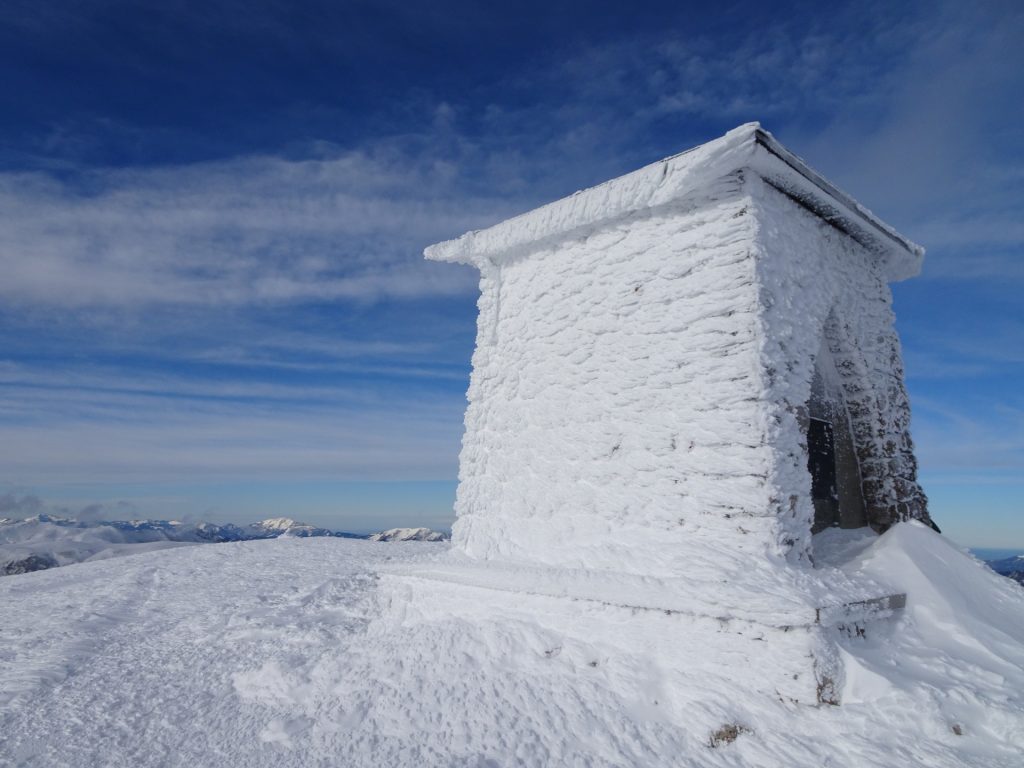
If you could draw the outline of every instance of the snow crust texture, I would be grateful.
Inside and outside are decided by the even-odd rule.
[[[734,631],[703,645],[681,629],[686,617],[626,610],[600,603],[460,587],[447,591],[380,572],[386,565],[427,566],[447,545],[288,538],[179,549],[0,579],[0,766],[617,766],[842,767],[1017,768],[1024,734],[1024,591],[923,526],[911,522],[847,546],[825,545],[851,578],[876,580],[908,595],[908,607],[898,618],[870,624],[865,633],[836,633],[847,671],[842,706],[812,706],[775,695],[767,669],[746,665]],[[765,646],[763,664],[787,663],[791,649],[754,636],[747,643]]]
[[[772,467],[771,448],[765,442],[756,395],[760,392],[755,265],[750,246],[754,231],[739,176],[731,176],[695,198],[656,212],[648,210],[482,272],[479,329],[470,388],[453,538],[457,546],[474,558],[533,561],[555,566],[606,569],[660,576],[708,574],[710,565],[740,574],[764,561],[765,540],[776,540],[765,480]],[[732,535],[741,527],[755,534],[747,540]],[[719,529],[725,536],[698,535]]]

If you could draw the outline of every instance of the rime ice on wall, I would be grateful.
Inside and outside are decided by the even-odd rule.
[[[809,562],[811,508],[806,442],[799,418],[808,398],[815,355],[825,337],[842,379],[871,522],[880,526],[909,517],[927,518],[907,429],[909,416],[887,281],[914,274],[922,253],[803,165],[754,124],[698,148],[491,228],[427,250],[430,258],[471,263],[481,269],[480,311],[456,506],[455,545],[472,558],[621,572],[654,577],[686,577],[787,586],[782,562]]]
[[[811,515],[804,435],[797,422],[798,410],[808,401],[814,358],[807,351],[816,349],[823,338],[837,366],[851,423],[869,522],[882,530],[898,520],[919,519],[929,522],[925,497],[918,484],[909,427],[910,409],[904,386],[899,342],[895,332],[891,291],[869,251],[755,176],[750,180],[759,229],[756,242],[765,347],[763,364],[768,380],[767,405],[778,428],[775,432],[780,510],[795,540],[805,540]],[[795,497],[786,509],[785,488]]]
[[[750,243],[753,231],[738,177],[723,180],[697,200],[683,201],[660,212],[645,211],[602,230],[502,264],[483,276],[478,343],[469,398],[457,507],[456,541],[473,557],[533,560],[562,565],[635,570],[660,576],[679,572],[678,559],[699,528],[736,528],[744,518],[747,529],[772,527],[765,481],[773,459],[759,432],[756,394],[758,387],[757,291]]]

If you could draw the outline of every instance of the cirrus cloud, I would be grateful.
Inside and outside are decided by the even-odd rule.
[[[411,157],[398,149],[343,151],[331,146],[318,146],[313,157],[298,159],[262,156],[163,168],[85,170],[59,176],[38,172],[0,174],[0,301],[12,305],[109,306],[128,307],[155,304],[213,305],[452,295],[471,291],[476,281],[466,269],[436,270],[422,264],[423,245],[493,220],[507,210],[507,203],[462,193],[451,163]]]

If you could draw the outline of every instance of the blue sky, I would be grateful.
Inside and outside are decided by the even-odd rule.
[[[0,516],[48,510],[113,517],[151,516],[240,521],[281,514],[354,531],[404,524],[450,525],[475,316],[476,279],[468,269],[422,262],[423,246],[486,225],[758,120],[806,160],[929,251],[924,274],[894,287],[923,482],[937,522],[962,545],[1024,547],[1024,46],[1024,9],[1017,3],[545,3],[161,2],[12,0],[0,10],[0,489]]]

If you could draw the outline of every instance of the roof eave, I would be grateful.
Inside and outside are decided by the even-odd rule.
[[[886,278],[891,281],[904,280],[919,274],[922,266],[925,249],[900,234],[855,200],[815,171],[796,155],[785,148],[768,132],[757,127],[754,138],[762,152],[757,154],[750,167],[770,185],[878,255]]]
[[[906,239],[784,147],[757,123],[750,123],[734,129],[718,139],[540,207],[487,228],[467,233],[458,238],[433,245],[424,250],[426,259],[484,267],[514,252],[534,248],[538,243],[560,239],[571,233],[635,211],[662,205],[692,192],[703,184],[742,169],[751,169],[775,188],[877,254],[885,277],[892,282],[912,277],[920,271],[925,249]]]

